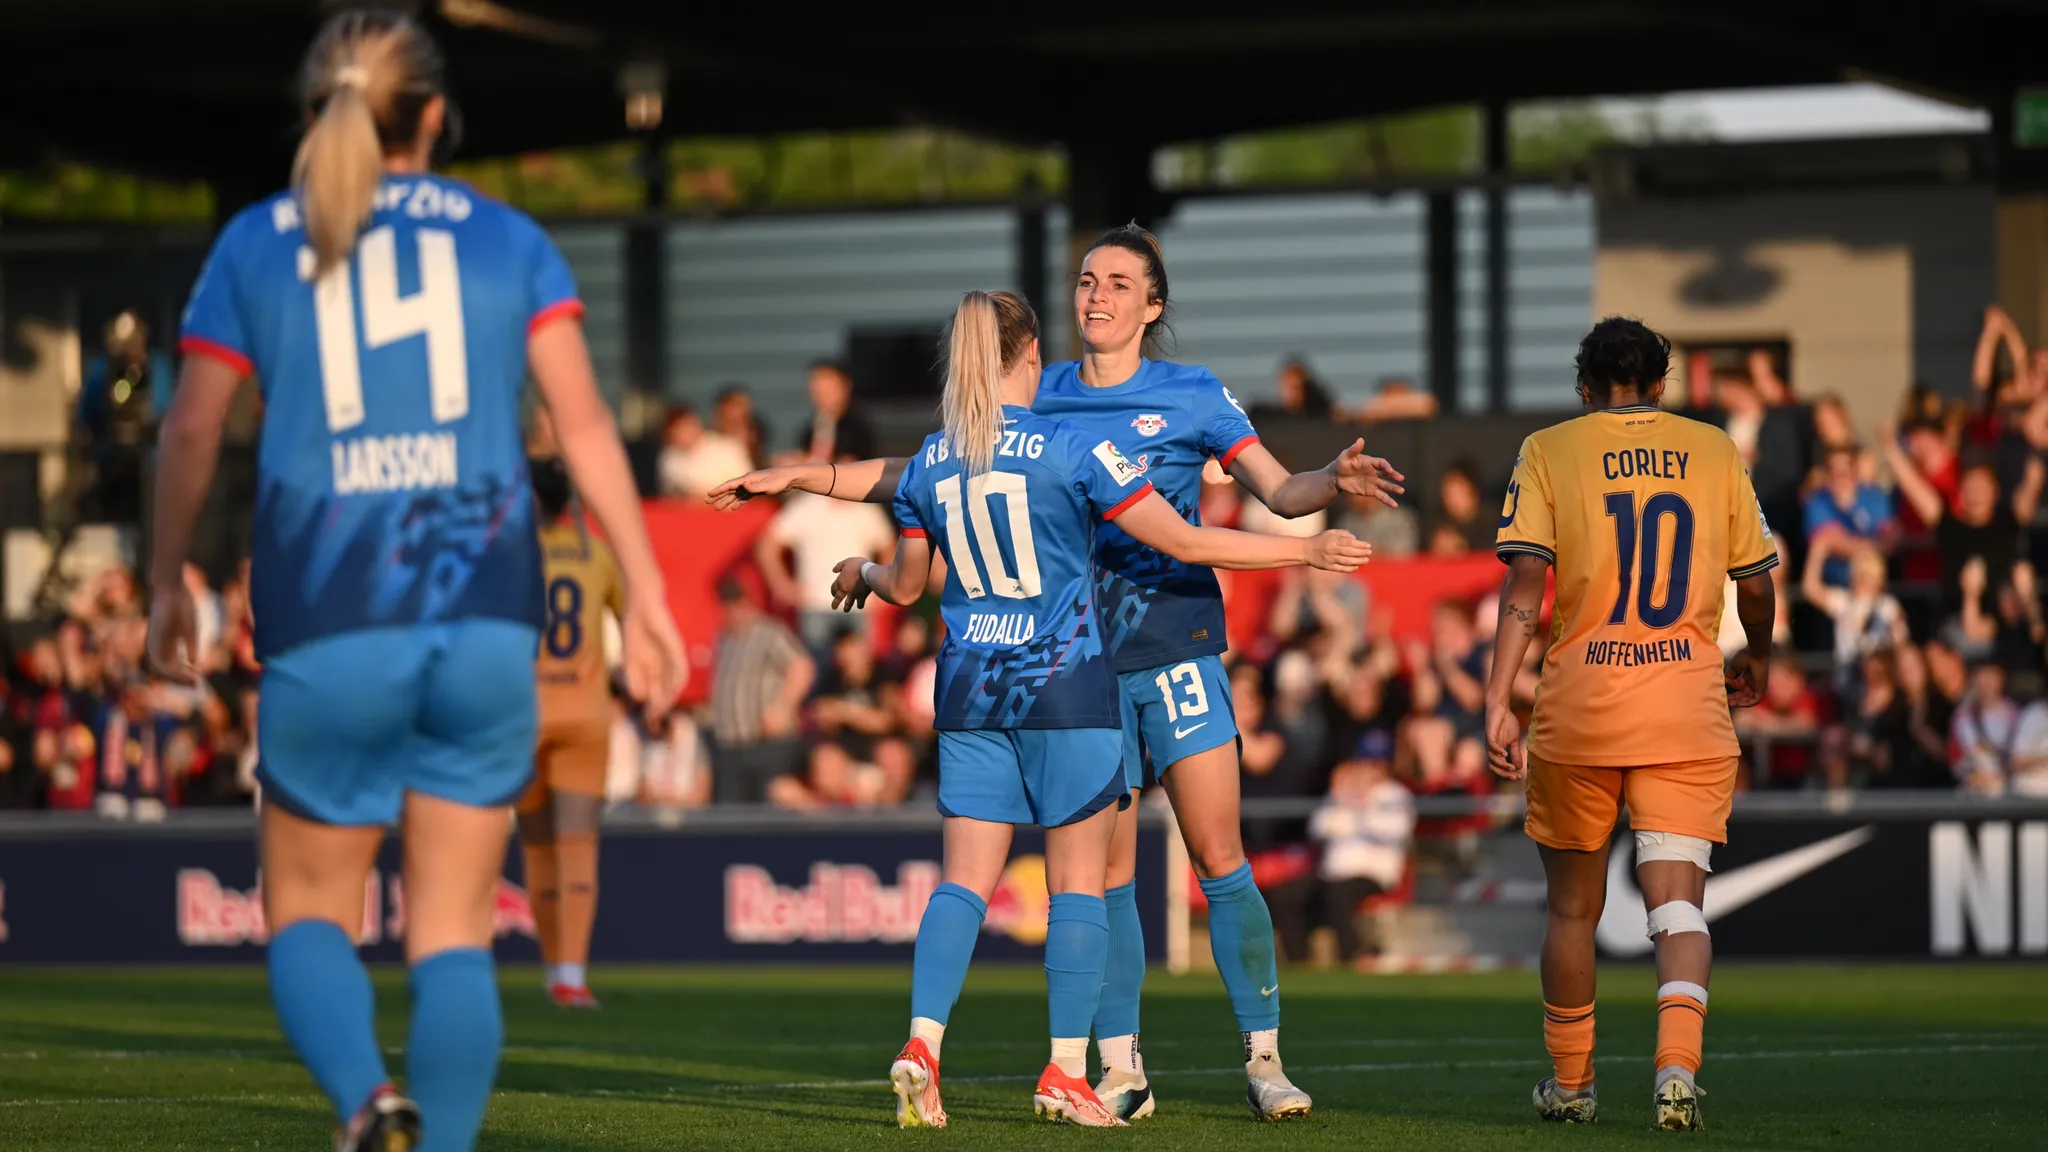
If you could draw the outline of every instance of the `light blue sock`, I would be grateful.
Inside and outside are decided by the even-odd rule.
[[[407,1052],[407,1093],[420,1107],[423,1133],[419,1152],[469,1152],[473,1149],[491,1094],[503,1039],[502,1013],[491,953],[481,949],[467,948],[442,951],[417,962],[411,969],[413,1012]]]
[[[951,882],[940,884],[933,892],[919,925],[914,951],[911,1013],[913,1018],[926,1018],[945,1025],[962,989],[987,909],[986,903],[972,891]]]
[[[344,1124],[367,1101],[374,1090],[390,1080],[374,1032],[374,991],[351,937],[338,924],[322,920],[301,920],[290,925],[271,938],[267,958],[271,995],[281,1029]]]
[[[1241,1031],[1250,1032],[1279,1027],[1280,1003],[1272,923],[1268,908],[1254,881],[1249,862],[1225,877],[1201,879],[1200,884],[1209,904],[1208,923],[1212,953]]]
[[[1109,925],[1109,948],[1100,1002],[1095,1014],[1093,1031],[1097,1038],[1133,1035],[1139,1032],[1140,996],[1146,968],[1143,928],[1135,900],[1134,880],[1107,890],[1104,897]]]
[[[1050,897],[1048,932],[1045,944],[1045,968],[1047,978],[1050,1034],[1054,1039],[1087,1037],[1100,1000],[1109,948],[1109,918],[1104,898],[1076,893],[1059,893]]]

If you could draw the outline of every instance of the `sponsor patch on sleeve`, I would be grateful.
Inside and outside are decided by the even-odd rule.
[[[1130,482],[1143,476],[1143,470],[1122,455],[1118,448],[1110,440],[1105,440],[1093,449],[1093,454],[1107,470],[1119,486],[1127,486]]]

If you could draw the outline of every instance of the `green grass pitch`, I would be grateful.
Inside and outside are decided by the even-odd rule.
[[[1603,975],[1598,1058],[1602,1121],[1591,1129],[1541,1125],[1527,1099],[1545,1068],[1534,974],[1380,977],[1286,972],[1283,1054],[1292,1078],[1316,1097],[1314,1116],[1278,1127],[1253,1123],[1245,1104],[1236,1035],[1215,975],[1152,976],[1145,990],[1145,1049],[1160,1112],[1127,1132],[1083,1132],[1034,1120],[1028,1094],[1046,1058],[1042,974],[1030,968],[975,971],[944,1046],[948,1131],[898,1132],[884,1075],[906,1029],[908,969],[598,969],[601,1013],[565,1014],[546,1004],[531,968],[504,973],[508,1048],[481,1147],[497,1152],[703,1148],[955,1148],[1408,1149],[1600,1148],[1701,1139],[1720,1149],[2044,1148],[2048,1140],[2048,966],[1725,966],[1716,974],[1708,1032],[1704,1137],[1648,1132],[1654,976],[1646,967],[1613,967]],[[0,975],[0,1142],[11,1152],[34,1150],[308,1150],[329,1148],[331,1119],[273,1025],[260,970],[226,969],[11,969]],[[406,1003],[401,972],[378,973],[384,1042],[402,1044]]]

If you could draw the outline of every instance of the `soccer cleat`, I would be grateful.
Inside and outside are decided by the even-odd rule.
[[[419,1146],[421,1135],[421,1117],[417,1104],[397,1093],[393,1086],[386,1084],[378,1087],[341,1132],[336,1135],[335,1152],[410,1152]]]
[[[1588,1124],[1595,1122],[1597,1115],[1597,1093],[1591,1086],[1579,1091],[1569,1091],[1559,1087],[1554,1076],[1539,1082],[1532,1094],[1532,1100],[1539,1115],[1544,1120],[1561,1123]]]
[[[1048,1063],[1041,1075],[1034,1093],[1035,1113],[1049,1120],[1093,1127],[1124,1127],[1128,1124],[1107,1107],[1083,1079],[1067,1076],[1054,1063]]]
[[[1287,1079],[1276,1053],[1258,1052],[1246,1065],[1248,1080],[1247,1092],[1248,1104],[1257,1119],[1267,1122],[1275,1122],[1309,1115],[1312,1107],[1311,1098]]]
[[[1114,1114],[1125,1121],[1135,1121],[1152,1115],[1155,1109],[1155,1101],[1147,1080],[1143,1074],[1120,1069],[1113,1070],[1105,1066],[1103,1075],[1094,1088],[1097,1099]]]
[[[548,988],[548,995],[556,1006],[565,1009],[596,1010],[602,1006],[586,986],[562,984],[551,984]]]
[[[1654,1128],[1659,1131],[1705,1131],[1705,1126],[1699,1111],[1698,1099],[1705,1094],[1704,1090],[1686,1082],[1682,1077],[1674,1075],[1658,1087],[1653,1095]]]
[[[947,1127],[947,1117],[941,1102],[939,1087],[939,1064],[923,1040],[913,1037],[906,1044],[890,1068],[890,1081],[898,1099],[897,1118],[900,1128],[932,1127],[941,1128]]]

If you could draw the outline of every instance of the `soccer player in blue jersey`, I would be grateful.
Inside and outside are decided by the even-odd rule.
[[[1101,528],[1101,603],[1123,701],[1125,760],[1133,789],[1156,778],[1165,785],[1208,903],[1211,949],[1240,1029],[1250,1108],[1259,1119],[1276,1120],[1308,1114],[1311,1098],[1286,1079],[1278,1055],[1279,985],[1270,914],[1255,884],[1241,841],[1238,738],[1221,654],[1227,646],[1220,589],[1212,572],[1164,554],[1112,523]],[[1403,476],[1355,442],[1323,469],[1292,475],[1263,447],[1237,399],[1207,369],[1153,360],[1169,303],[1166,267],[1156,237],[1134,225],[1109,230],[1086,255],[1074,295],[1075,321],[1085,349],[1081,361],[1047,365],[1032,411],[1057,417],[1113,444],[1184,518],[1198,523],[1201,470],[1213,458],[1247,491],[1281,516],[1305,516],[1347,491],[1394,504]],[[1136,814],[1134,806],[1121,815],[1108,874],[1112,953],[1094,1030],[1104,1072],[1097,1093],[1126,1119],[1146,1117],[1155,1106],[1138,1047],[1139,999],[1144,973],[1144,943],[1135,900]],[[899,460],[839,465],[825,481],[827,466],[794,466],[751,472],[712,490],[716,504],[781,491],[800,480],[845,499],[885,499]]]
[[[911,1035],[891,1070],[902,1126],[944,1126],[938,1078],[940,1043],[1018,823],[1047,828],[1046,867],[1050,905],[1046,951],[1052,1055],[1033,1096],[1039,1114],[1088,1126],[1123,1126],[1084,1080],[1088,1035],[1102,989],[1110,939],[1104,882],[1117,811],[1127,801],[1115,676],[1097,604],[1098,524],[1110,520],[1152,546],[1197,564],[1265,569],[1306,563],[1346,572],[1367,560],[1370,547],[1339,531],[1304,540],[1189,526],[1115,445],[1030,411],[1040,374],[1036,316],[1014,294],[971,292],[954,315],[942,407],[944,426],[910,459],[893,496],[903,538],[889,566],[852,557],[838,565],[834,604],[857,606],[872,592],[895,604],[913,603],[925,590],[934,542],[949,564],[940,608],[946,627],[935,692],[946,881],[934,892],[921,923],[914,960]]]
[[[280,1025],[337,1113],[343,1152],[464,1152],[473,1147],[494,1081],[503,1029],[491,952],[493,910],[514,802],[532,774],[541,568],[519,421],[523,381],[530,370],[552,415],[571,475],[617,551],[627,588],[624,634],[628,681],[652,709],[672,701],[684,663],[615,426],[595,387],[572,277],[552,242],[530,218],[426,171],[446,114],[439,49],[410,18],[386,12],[348,12],[329,20],[310,49],[302,76],[308,123],[289,189],[241,212],[224,228],[195,285],[183,325],[183,373],[162,430],[156,475],[151,652],[159,667],[192,679],[193,611],[179,577],[215,466],[228,402],[253,372],[265,395],[251,553],[257,648],[263,661],[261,854],[271,990]],[[367,879],[387,826],[401,820],[412,1009],[405,1097],[394,1089],[375,1033],[372,984],[355,951]]]

